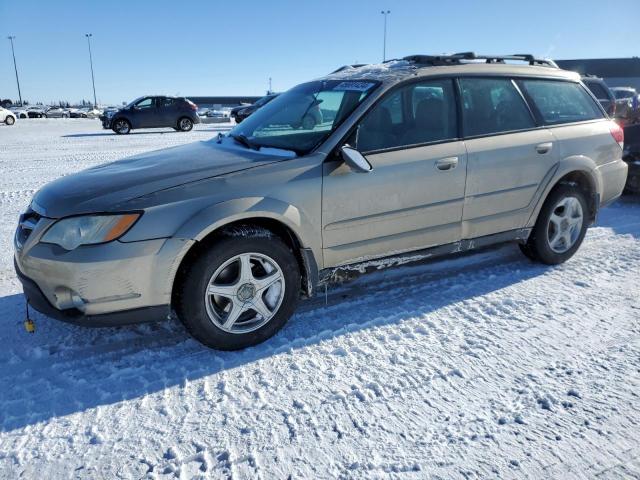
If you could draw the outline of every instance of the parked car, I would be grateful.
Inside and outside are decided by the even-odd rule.
[[[205,117],[214,118],[228,118],[230,114],[226,111],[214,109],[209,109],[206,113]]]
[[[28,118],[45,118],[46,116],[45,111],[43,107],[29,107],[27,110],[27,114]]]
[[[241,103],[241,104],[235,107],[232,107],[230,110],[230,117],[235,120],[236,118],[237,112],[251,105],[250,103]]]
[[[84,116],[83,118],[89,118],[91,119],[98,118],[103,114],[103,110],[100,109],[96,107],[85,107],[80,110],[82,111]]]
[[[616,98],[603,79],[595,76],[584,76],[582,81],[598,100],[611,118],[615,117],[616,107]]]
[[[11,111],[2,107],[0,107],[0,123],[4,123],[7,125],[12,125],[15,123],[16,119],[16,115]]]
[[[616,99],[616,117],[620,119],[623,124],[630,124],[640,122],[640,97],[635,89],[631,87],[613,87],[611,89]]]
[[[28,114],[26,109],[24,107],[14,106],[9,109],[14,113],[15,117],[21,119],[25,119],[28,118]]]
[[[528,258],[551,266],[567,261],[576,252],[600,208],[615,200],[623,191],[628,167],[622,160],[623,129],[609,118],[575,73],[563,71],[533,56],[485,57],[467,53],[448,56],[417,55],[379,65],[349,69],[291,88],[230,131],[211,140],[143,154],[61,177],[36,192],[15,233],[15,266],[30,305],[50,316],[84,325],[112,325],[166,318],[174,310],[192,335],[211,348],[238,349],[261,342],[279,331],[294,311],[301,295],[311,296],[340,270],[361,270],[477,248],[496,243],[515,240]],[[319,103],[332,119],[307,129],[302,118]]]
[[[624,143],[624,151],[623,160],[628,164],[628,173],[625,191],[631,193],[640,194],[640,123],[629,125],[624,127],[625,142]]]
[[[196,104],[183,97],[155,96],[145,96],[135,100],[109,117],[105,115],[100,116],[103,123],[103,127],[112,129],[116,134],[128,134],[132,129],[147,128],[172,127],[178,131],[190,131],[194,124],[200,123],[200,118],[197,113],[198,108]]]
[[[270,94],[261,98],[254,103],[243,108],[232,109],[230,113],[231,117],[235,120],[236,123],[240,123],[247,118],[256,111],[263,106],[267,104],[278,96],[278,94]]]
[[[120,107],[110,106],[103,110],[103,113],[98,117],[102,124],[104,129],[110,129],[110,121],[114,114],[120,110]]]
[[[44,111],[44,116],[47,118],[70,118],[70,113],[68,109],[61,107],[57,107],[53,106],[48,108]]]

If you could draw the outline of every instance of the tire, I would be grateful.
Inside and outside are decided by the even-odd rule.
[[[15,120],[13,116],[10,115],[5,118],[5,123],[10,126],[14,124],[15,122]]]
[[[69,115],[65,114],[64,115],[63,113],[62,118],[69,118]]]
[[[550,193],[541,210],[533,230],[526,245],[520,247],[525,255],[533,260],[549,265],[554,265],[562,263],[571,258],[581,245],[587,230],[589,221],[589,212],[587,200],[584,193],[577,186],[570,184],[560,184]]]
[[[178,129],[183,132],[187,132],[193,129],[193,122],[190,118],[186,117],[183,117],[178,120]]]
[[[316,121],[311,115],[307,115],[303,118],[302,123],[302,128],[306,130],[312,130],[316,125]]]
[[[299,268],[294,254],[283,241],[266,230],[245,227],[228,233],[205,250],[180,273],[181,284],[177,285],[176,313],[192,336],[208,347],[223,350],[238,350],[263,342],[279,331],[294,312],[300,295],[301,279]],[[260,310],[265,307],[267,315],[261,316],[251,307],[255,301]],[[252,266],[241,271],[251,271],[251,276],[240,277],[241,265]],[[269,280],[277,275],[279,280],[267,287],[260,287]],[[208,293],[210,289],[224,289],[220,296]],[[224,285],[215,285],[225,274]],[[229,318],[232,312],[242,312],[234,314],[235,323]],[[270,273],[263,265],[273,268]]]
[[[115,133],[120,135],[125,134],[129,134],[131,130],[131,125],[129,121],[123,118],[119,118],[112,122],[112,129]]]

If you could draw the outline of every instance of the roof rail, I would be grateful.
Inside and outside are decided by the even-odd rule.
[[[549,59],[537,58],[533,55],[529,54],[495,55],[478,55],[473,52],[461,52],[448,55],[413,55],[405,57],[402,59],[410,62],[432,66],[453,65],[462,64],[469,61],[482,60],[489,64],[504,64],[508,61],[518,61],[525,62],[531,65],[545,66],[553,68],[559,68],[555,62]]]

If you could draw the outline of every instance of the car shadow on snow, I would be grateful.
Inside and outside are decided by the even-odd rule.
[[[472,254],[380,271],[331,288],[326,298],[323,291],[313,299],[302,302],[297,313],[276,336],[260,345],[236,352],[223,352],[207,349],[192,339],[177,320],[127,327],[94,329],[69,325],[35,313],[36,334],[26,333],[22,324],[24,317],[24,300],[21,294],[0,297],[0,363],[4,364],[0,372],[0,430],[9,431],[101,406],[150,395],[272,356],[288,354],[302,348],[315,346],[348,333],[402,323],[406,319],[416,319],[453,304],[510,286],[547,272],[549,268],[527,261],[513,244]]]

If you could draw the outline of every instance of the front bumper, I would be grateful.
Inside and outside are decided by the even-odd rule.
[[[139,308],[95,315],[87,315],[75,308],[60,310],[51,304],[37,284],[22,273],[14,262],[17,275],[23,287],[24,294],[29,305],[41,313],[52,318],[77,325],[97,327],[108,327],[156,321],[168,318],[171,312],[170,307],[166,305]]]
[[[49,219],[43,219],[44,226],[35,229],[23,245],[16,234],[14,263],[18,277],[22,283],[25,295],[34,308],[49,316],[71,322],[91,326],[117,325],[164,319],[170,311],[171,295],[174,277],[181,260],[193,241],[180,239],[160,239],[132,242],[113,241],[107,244],[82,246],[72,251],[67,251],[56,245],[39,243],[38,239],[46,228]]]

